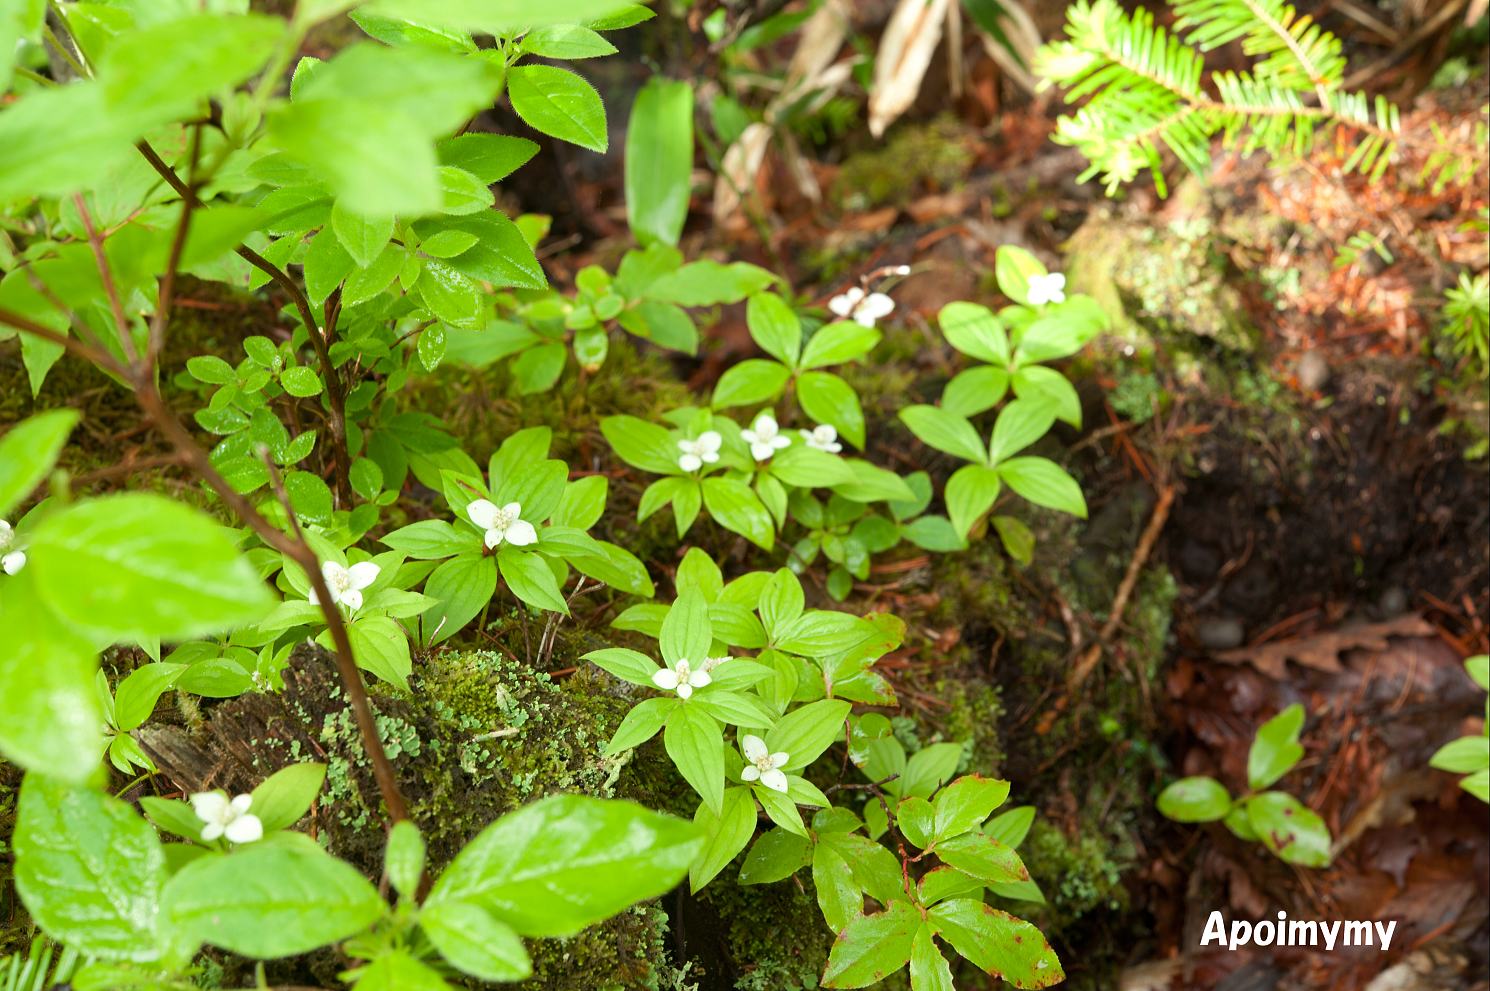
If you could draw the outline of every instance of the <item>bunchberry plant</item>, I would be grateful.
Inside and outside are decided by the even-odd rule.
[[[1483,802],[1490,803],[1490,700],[1487,700],[1485,725],[1480,735],[1462,737],[1446,744],[1435,753],[1430,762],[1431,767],[1451,773],[1464,775],[1459,781],[1460,787]],[[1490,693],[1490,656],[1478,655],[1465,660],[1465,669],[1471,679],[1482,689]]]
[[[1262,843],[1269,851],[1286,862],[1314,868],[1328,866],[1332,856],[1330,831],[1320,816],[1286,792],[1267,789],[1296,766],[1305,751],[1297,739],[1307,717],[1302,704],[1293,704],[1259,727],[1249,752],[1247,791],[1234,798],[1221,783],[1207,776],[1186,777],[1171,784],[1158,797],[1159,812],[1179,822],[1222,822],[1234,835],[1246,841]]]

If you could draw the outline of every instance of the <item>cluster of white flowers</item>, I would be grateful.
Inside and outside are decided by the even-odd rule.
[[[748,763],[742,770],[741,779],[747,782],[753,782],[759,780],[762,785],[772,790],[783,793],[788,792],[788,780],[786,774],[781,769],[789,759],[789,754],[784,752],[771,753],[763,739],[757,736],[747,734],[742,739],[742,748]]]
[[[789,447],[790,439],[781,433],[779,424],[772,414],[763,411],[755,419],[750,429],[741,431],[741,436],[749,445],[752,456],[758,461],[763,461],[772,457],[776,451]]]
[[[704,465],[718,462],[720,457],[719,453],[722,443],[722,435],[716,431],[710,430],[702,433],[695,439],[678,441],[677,445],[681,453],[678,459],[679,466],[685,471],[690,472],[696,471]]]
[[[472,522],[485,531],[484,540],[487,548],[495,548],[504,542],[519,547],[534,544],[538,538],[534,525],[520,518],[521,504],[513,502],[499,508],[489,500],[481,499],[468,504],[466,511]]]
[[[0,568],[6,575],[14,575],[20,571],[26,562],[27,558],[25,552],[18,549],[13,549],[16,541],[14,532],[11,526],[7,521],[0,519]]]
[[[878,321],[889,315],[895,308],[894,301],[884,293],[868,293],[860,287],[852,287],[844,293],[831,298],[828,305],[830,310],[836,315],[845,319],[851,319],[862,326],[870,328],[874,327]]]
[[[1066,278],[1064,274],[1057,272],[1041,275],[1036,275],[1029,278],[1028,300],[1031,305],[1038,306],[1064,302]]]
[[[322,563],[322,575],[331,597],[332,604],[345,605],[349,612],[354,612],[363,606],[363,591],[374,583],[380,573],[380,566],[370,561],[346,567],[334,562],[327,561]],[[313,604],[320,604],[316,591],[313,587],[309,594],[309,601]]]
[[[680,659],[670,668],[663,668],[652,674],[652,682],[665,691],[675,691],[680,698],[685,700],[691,697],[695,689],[705,687],[711,683],[712,679],[708,671],[710,667],[717,666],[718,659],[704,661],[696,668],[687,659]]]
[[[241,794],[231,799],[221,790],[190,795],[190,802],[196,814],[204,823],[200,836],[204,842],[211,842],[224,837],[231,843],[240,844],[254,842],[262,838],[264,830],[261,820],[249,812],[253,798],[247,794]]]

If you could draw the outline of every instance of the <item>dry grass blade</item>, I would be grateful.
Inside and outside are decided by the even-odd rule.
[[[901,0],[882,37],[875,66],[874,81],[869,102],[869,128],[877,138],[914,103],[944,29],[951,0]]]

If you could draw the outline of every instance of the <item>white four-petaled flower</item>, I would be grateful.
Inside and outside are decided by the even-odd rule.
[[[243,844],[260,840],[263,835],[263,826],[260,819],[248,811],[252,802],[252,796],[243,793],[230,800],[224,792],[216,791],[192,794],[190,802],[196,814],[205,823],[200,834],[203,842],[211,842],[223,836],[231,843]]]
[[[746,734],[742,740],[742,748],[748,763],[741,771],[741,779],[749,783],[759,780],[761,784],[772,790],[783,793],[788,792],[788,780],[786,775],[781,769],[788,759],[790,754],[783,752],[770,753],[764,740],[757,736]]]
[[[682,452],[678,459],[679,466],[685,471],[690,472],[696,471],[704,465],[718,462],[720,457],[719,452],[722,442],[722,435],[716,431],[710,430],[702,433],[695,439],[677,441],[678,449]]]
[[[322,575],[328,589],[333,604],[345,605],[349,612],[354,612],[363,606],[363,591],[375,582],[381,570],[379,565],[369,561],[345,567],[335,562],[327,561],[322,563]],[[308,600],[313,604],[320,604],[316,591],[312,587]]]
[[[758,461],[768,460],[777,451],[790,445],[789,438],[781,434],[779,424],[771,413],[763,412],[757,416],[750,429],[741,431],[741,436],[750,446],[752,456]]]
[[[681,699],[688,699],[696,688],[701,688],[710,684],[712,679],[705,667],[708,662],[695,669],[688,660],[678,660],[672,668],[663,668],[652,674],[652,681],[660,688],[667,691],[675,691]]]
[[[862,326],[871,328],[875,326],[877,321],[889,315],[896,308],[893,300],[885,293],[867,293],[861,287],[852,287],[842,294],[832,297],[829,302],[829,309],[839,317],[853,320]]]
[[[18,549],[13,549],[16,539],[11,525],[6,520],[0,520],[0,568],[6,575],[14,575],[25,565],[27,558],[25,553]]]
[[[1034,275],[1029,278],[1028,301],[1031,305],[1038,306],[1063,302],[1065,298],[1064,290],[1066,282],[1064,274],[1057,272],[1040,275]]]
[[[838,441],[837,429],[831,425],[821,424],[810,430],[802,429],[800,433],[808,447],[829,453],[838,453],[842,450],[842,446]]]
[[[505,542],[514,546],[527,546],[537,541],[537,533],[532,524],[520,518],[521,507],[519,503],[513,502],[499,508],[489,500],[482,499],[468,504],[467,513],[472,522],[485,531],[485,545],[492,549]]]

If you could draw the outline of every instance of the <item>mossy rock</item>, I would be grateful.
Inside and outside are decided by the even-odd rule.
[[[428,842],[430,871],[435,874],[481,829],[506,813],[549,794],[571,793],[640,799],[656,808],[659,795],[640,793],[647,782],[666,781],[676,794],[686,786],[668,780],[672,768],[638,767],[636,773],[620,774],[629,758],[641,766],[660,758],[660,753],[607,758],[601,751],[630,705],[611,681],[584,668],[562,683],[497,651],[434,651],[417,666],[408,696],[387,692],[373,697],[377,726],[410,807]],[[187,792],[212,787],[246,791],[275,770],[292,762],[312,760],[328,764],[326,785],[310,823],[325,847],[375,877],[381,869],[385,817],[371,772],[329,656],[304,649],[293,657],[282,695],[249,695],[217,705],[196,734],[178,727],[154,727],[141,734],[143,744],[169,779]],[[678,984],[665,961],[666,915],[640,905],[571,939],[532,941],[535,975],[521,987],[534,991],[606,991],[637,988],[665,991]]]
[[[925,124],[909,124],[897,129],[886,144],[852,155],[844,164],[833,187],[833,198],[846,210],[865,210],[890,204],[903,205],[917,196],[953,188],[966,177],[975,159],[968,129],[952,117],[939,117]]]

